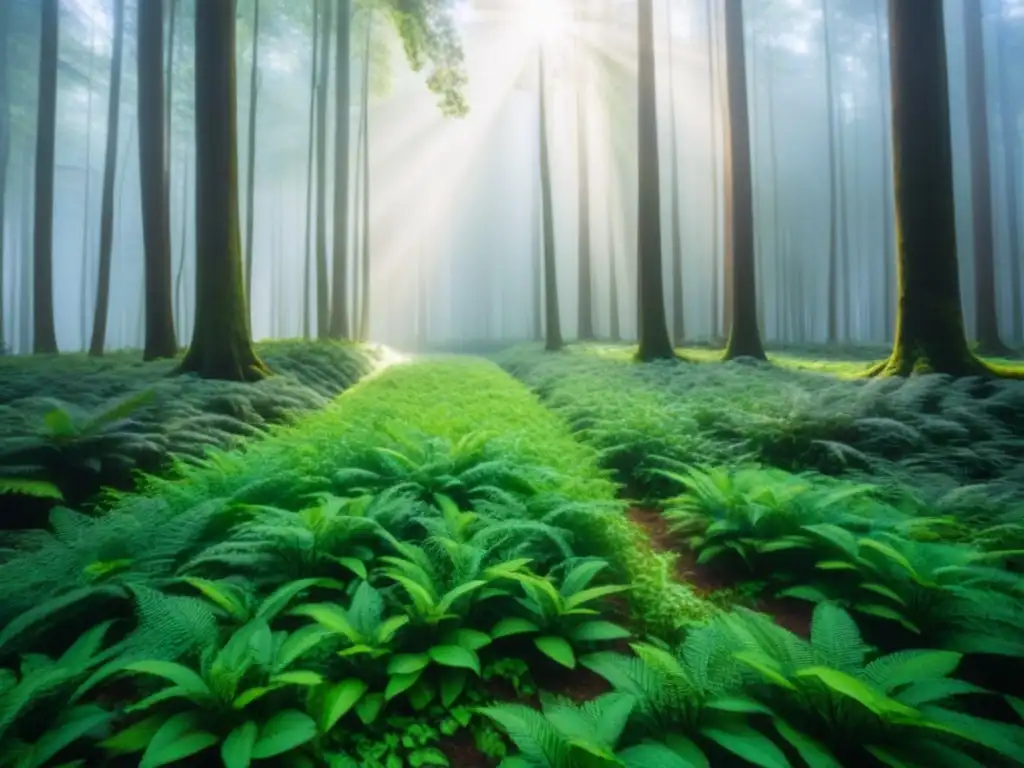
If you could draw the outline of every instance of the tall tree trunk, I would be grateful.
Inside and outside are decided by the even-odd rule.
[[[33,244],[34,236],[32,232],[35,200],[32,194],[34,173],[30,158],[25,156],[22,163],[21,202],[21,220],[19,228],[21,251],[21,276],[18,294],[21,298],[19,330],[20,342],[19,352],[28,352],[33,347],[33,304],[34,292],[32,287],[33,275]]]
[[[890,121],[888,112],[889,92],[889,80],[886,76],[886,52],[883,33],[883,0],[875,0],[875,34],[877,46],[878,92],[881,118],[880,125],[880,142],[882,157],[882,167],[880,200],[882,207],[882,234],[884,239],[882,251],[883,263],[883,279],[885,314],[885,340],[891,340],[894,329],[894,314],[896,299],[895,295],[894,262],[895,233],[893,229],[893,218],[892,161],[891,157],[892,147]]]
[[[164,148],[165,194],[167,200],[171,201],[171,180],[173,125],[173,92],[174,80],[173,76],[178,0],[170,0],[167,51],[165,73],[165,99],[164,128],[165,144]]]
[[[712,190],[711,199],[712,242],[711,251],[712,266],[711,273],[711,328],[710,335],[712,339],[718,338],[721,321],[719,272],[721,266],[719,212],[720,208],[719,173],[719,146],[720,132],[718,126],[718,101],[716,97],[719,82],[717,73],[718,51],[714,10],[716,6],[712,0],[707,0],[706,8],[707,24],[707,55],[708,65],[709,121],[711,173]]]
[[[544,337],[544,324],[543,320],[545,299],[544,280],[544,274],[545,264],[542,231],[542,216],[543,212],[540,179],[539,175],[533,179],[533,202],[531,214],[532,233],[531,244],[534,262],[534,276],[533,327],[534,339],[540,342]],[[539,158],[536,167],[540,168]]]
[[[683,255],[682,251],[679,168],[678,132],[675,83],[674,73],[675,69],[672,16],[672,6],[668,3],[667,8],[668,20],[669,98],[672,164],[671,188],[672,260],[672,284],[673,304],[672,337],[674,344],[678,346],[683,344],[685,339],[685,323],[683,277]]]
[[[80,350],[87,351],[88,317],[89,272],[90,262],[89,255],[91,248],[90,240],[92,169],[91,161],[92,137],[93,76],[94,72],[96,25],[94,20],[91,24],[89,63],[87,77],[86,142],[85,163],[85,183],[83,209],[82,242],[80,301]],[[0,51],[0,67],[4,67],[4,55]],[[2,259],[0,259],[0,281],[2,281]],[[0,251],[2,251],[2,237],[0,237]],[[0,221],[0,233],[4,224]],[[0,324],[2,324],[2,312],[0,312]],[[0,220],[4,216],[0,209]]]
[[[782,265],[784,257],[781,241],[781,225],[779,183],[779,163],[776,124],[776,54],[774,49],[769,48],[769,77],[767,89],[768,107],[769,146],[771,166],[773,258],[775,284],[777,288],[776,294],[778,297],[778,289],[785,281],[785,273]],[[776,299],[776,335],[781,336],[780,312],[785,303]]]
[[[590,226],[590,167],[586,88],[587,83],[584,65],[584,44],[577,39],[576,47],[577,73],[576,95],[577,101],[577,150],[578,172],[577,184],[578,200],[578,314],[577,337],[581,340],[591,341],[596,338],[594,326],[593,271],[592,240]]]
[[[308,133],[307,168],[305,232],[304,265],[302,310],[302,337],[308,340],[311,336],[310,321],[311,303],[310,298],[312,271],[311,227],[312,221],[312,196],[314,171],[313,158],[314,154],[315,118],[317,113],[316,102],[318,70],[318,54],[320,37],[319,30],[319,0],[311,0],[313,48],[310,71],[310,87]]]
[[[614,234],[614,225],[611,205],[609,205],[608,224],[608,255],[609,277],[610,330],[609,337],[612,342],[621,342],[621,327],[619,307],[617,270],[617,258]]]
[[[323,34],[320,49],[317,118],[317,210],[316,233],[317,297],[317,338],[322,339],[327,338],[329,329],[330,305],[327,260],[327,219],[326,214],[327,192],[327,126],[328,90],[331,34],[334,3],[330,0],[323,0],[321,25]]]
[[[889,0],[890,53],[891,57],[894,174],[896,205],[898,307],[894,346],[891,357],[870,372],[882,375],[906,375],[924,370],[955,375],[976,375],[990,370],[971,353],[965,337],[957,260],[953,168],[949,110],[947,57],[942,4],[912,0]]]
[[[850,236],[848,190],[846,168],[846,131],[844,116],[841,112],[836,119],[836,147],[837,157],[835,167],[838,191],[837,220],[839,233],[838,237],[837,284],[837,298],[841,307],[841,319],[839,336],[845,343],[851,340],[851,318],[850,305],[853,292],[850,283]]]
[[[33,336],[33,352],[37,354],[52,354],[58,351],[55,328],[53,294],[53,222],[57,84],[59,33],[59,0],[41,0],[41,31],[39,77],[39,99],[37,112],[34,249],[33,271],[34,309]]]
[[[368,11],[363,68],[362,97],[362,172],[363,182],[362,205],[362,237],[361,298],[359,302],[360,315],[358,326],[358,340],[368,341],[370,330],[370,255],[371,241],[370,218],[370,195],[371,187],[369,154],[370,150],[369,135],[369,99],[372,33],[373,23],[372,11]]]
[[[982,21],[982,0],[963,0],[967,89],[967,112],[971,168],[971,192],[973,233],[976,333],[979,353],[996,355],[1004,354],[1009,351],[1001,339],[999,331],[995,282],[994,237],[993,232],[994,222],[991,197],[990,150]]]
[[[112,258],[115,179],[116,175],[119,123],[124,16],[124,0],[114,0],[114,14],[113,49],[108,107],[106,152],[101,207],[100,236],[97,291],[89,353],[94,356],[102,356],[105,346],[109,314],[111,262]]]
[[[175,280],[175,305],[178,309],[179,315],[179,330],[184,330],[186,313],[185,296],[182,290],[182,282],[184,271],[186,252],[188,213],[187,207],[188,203],[188,187],[189,167],[187,156],[183,161],[180,212],[181,210],[181,222],[178,265]]]
[[[269,373],[253,349],[246,301],[239,226],[234,0],[203,0],[196,5],[195,20],[196,198],[196,300],[194,329],[191,343],[178,372],[194,372],[204,378],[251,382],[262,378]]]
[[[829,197],[829,232],[827,284],[827,321],[826,342],[832,344],[838,342],[839,284],[838,228],[839,164],[842,159],[837,157],[836,146],[836,105],[834,87],[834,75],[830,16],[828,0],[822,0],[821,8],[823,16],[824,48],[826,87],[826,101],[828,120],[828,145],[830,186]]]
[[[734,252],[732,325],[725,353],[726,361],[741,356],[766,359],[760,336],[757,319],[756,275],[750,135],[745,58],[742,2],[731,2],[724,5],[725,22],[729,115],[727,123],[729,170],[727,181],[727,204],[731,212],[732,240]]]
[[[335,65],[335,168],[334,182],[335,188],[333,218],[333,258],[330,327],[329,331],[332,338],[346,339],[350,337],[350,312],[348,291],[349,179],[350,114],[351,98],[351,28],[352,0],[340,0],[337,10],[337,33]]]
[[[166,144],[166,131],[164,90],[163,23],[163,2],[142,2],[138,8],[138,121],[140,176],[143,215],[142,219],[145,250],[145,334],[143,359],[147,361],[176,356],[177,342],[174,326],[170,216]]]
[[[257,118],[259,79],[259,60],[260,0],[254,0],[254,13],[248,120],[246,224],[245,251],[245,282],[247,306],[252,307],[252,274],[254,246],[253,242],[255,197],[255,165],[257,134]]]
[[[638,190],[638,262],[639,346],[636,359],[644,362],[675,357],[666,322],[662,267],[662,246],[660,212],[660,185],[655,68],[653,0],[638,0],[638,43],[639,47],[638,106],[639,141],[638,171],[639,175]]]
[[[1009,26],[1003,22],[1000,26],[997,38],[999,67],[1001,74],[1000,110],[1004,156],[1004,191],[1008,218],[1009,258],[1011,281],[1011,309],[1013,338],[1018,341],[1024,338],[1024,304],[1021,285],[1021,262],[1024,257],[1021,250],[1019,190],[1019,135],[1017,124],[1020,113],[1020,101],[1014,85],[1008,39],[1011,33]]]
[[[557,266],[553,212],[553,201],[548,134],[545,55],[542,41],[539,56],[539,111],[540,173],[541,185],[544,264],[545,314],[545,351],[561,351],[564,346],[561,330],[557,277]]]
[[[7,175],[10,150],[10,108],[7,59],[8,49],[10,5],[6,3],[0,3],[0,353],[5,350],[6,329],[5,324],[5,295],[6,291],[4,279],[5,274],[6,196]]]

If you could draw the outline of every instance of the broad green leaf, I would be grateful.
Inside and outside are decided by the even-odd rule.
[[[596,642],[630,638],[631,633],[619,625],[603,620],[582,622],[571,631],[572,640],[579,642]]]
[[[440,680],[440,691],[442,704],[447,708],[451,708],[461,695],[465,687],[467,679],[467,674],[466,670],[454,668],[446,668],[441,671]]]
[[[387,668],[388,675],[406,675],[419,672],[429,665],[430,661],[430,656],[425,653],[419,653],[415,654],[399,654],[392,657]]]
[[[553,635],[548,635],[534,638],[534,643],[541,652],[561,665],[573,670],[576,666],[576,659],[574,651],[571,645],[568,641],[561,637]]]
[[[451,645],[440,645],[429,648],[429,655],[434,662],[443,666],[469,669],[480,675],[480,662],[476,653],[459,646]]]
[[[795,691],[796,687],[783,674],[773,660],[762,653],[751,651],[741,651],[732,653],[735,659],[750,667],[762,675],[767,681],[784,688]]]
[[[456,645],[472,651],[477,651],[491,644],[492,640],[491,636],[483,632],[468,628],[460,628],[447,633],[444,637],[443,644]]]
[[[843,764],[836,759],[827,748],[816,740],[797,730],[780,718],[773,718],[773,724],[778,732],[797,752],[807,764],[808,768],[843,768]]]
[[[215,745],[219,740],[214,734],[197,730],[200,720],[198,712],[186,712],[168,718],[153,735],[142,757],[139,768],[157,768],[189,757]]]
[[[843,672],[826,667],[815,666],[798,670],[795,676],[815,678],[837,693],[852,699],[878,715],[899,715],[916,719],[918,712],[885,695],[871,686]]]
[[[792,768],[785,755],[769,738],[753,728],[743,723],[730,723],[714,727],[703,727],[700,733],[726,750],[755,765],[765,768]]]
[[[270,677],[269,683],[273,685],[293,685],[310,687],[319,685],[324,682],[323,676],[319,673],[307,670],[293,670],[277,674]]]
[[[449,766],[450,763],[446,756],[438,749],[431,747],[425,747],[414,750],[410,752],[407,758],[410,768],[421,768],[424,766]]]
[[[422,676],[423,668],[413,672],[404,674],[391,674],[384,692],[384,698],[389,701],[399,695],[403,693],[413,686]]]
[[[247,721],[232,730],[221,745],[221,755],[225,768],[247,768],[251,764],[253,748],[256,742],[259,730],[257,724],[252,721]]]
[[[321,732],[328,733],[346,713],[361,699],[368,689],[368,685],[363,680],[356,678],[348,678],[330,688],[325,695],[319,724]]]
[[[144,750],[167,718],[161,715],[149,717],[130,726],[100,742],[99,746],[105,750],[119,754],[128,754]]]
[[[507,617],[497,622],[491,631],[492,638],[497,639],[518,634],[524,634],[538,632],[541,628],[536,624],[526,619],[515,617]]]
[[[374,693],[363,696],[356,705],[355,710],[357,715],[364,725],[369,725],[376,721],[385,704],[383,694],[379,693]]]
[[[213,698],[214,694],[203,679],[195,672],[189,668],[175,662],[152,660],[133,662],[126,666],[126,670],[160,677],[173,683],[188,692],[192,696]]]
[[[664,744],[655,742],[645,742],[618,752],[616,756],[626,768],[693,768],[694,764]]]
[[[284,754],[314,739],[317,735],[316,723],[306,714],[297,710],[281,710],[274,715],[260,727],[259,736],[252,750],[252,759],[265,759]]]

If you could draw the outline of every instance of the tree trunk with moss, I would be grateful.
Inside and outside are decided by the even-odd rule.
[[[33,318],[33,353],[38,354],[49,354],[58,352],[55,329],[53,295],[53,225],[57,84],[59,29],[59,0],[41,0],[41,29],[39,83],[39,96],[37,118],[35,178],[35,212],[33,274],[34,311]]]
[[[725,3],[725,21],[728,118],[726,122],[728,170],[726,177],[727,224],[731,229],[731,243],[733,251],[731,302],[732,312],[729,336],[724,359],[729,360],[738,357],[750,357],[766,360],[758,326],[757,309],[753,196],[751,173],[751,155],[742,2]]]
[[[256,355],[252,342],[246,301],[240,237],[238,186],[234,0],[204,0],[196,5],[195,25],[196,174],[196,309],[192,342],[178,370],[183,373],[194,372],[205,378],[239,381],[254,381],[265,377],[269,372]]]
[[[545,324],[545,351],[560,351],[564,346],[561,330],[559,301],[557,279],[557,268],[553,214],[553,199],[548,136],[545,55],[542,47],[539,56],[539,126],[541,199],[543,242]]]
[[[147,361],[175,356],[177,352],[173,305],[170,213],[165,130],[167,126],[164,113],[163,7],[161,2],[143,3],[138,8],[138,108],[140,177],[143,219],[145,283],[145,335],[143,359]]]
[[[982,25],[982,0],[963,0],[967,89],[967,114],[970,152],[974,266],[975,319],[978,350],[983,354],[1005,354],[1009,351],[1000,336],[998,322],[994,254],[995,250],[991,187],[989,127],[987,116],[986,77]]]
[[[638,4],[638,121],[639,129],[638,182],[638,296],[639,344],[637,359],[644,362],[675,357],[668,331],[665,308],[662,266],[662,244],[660,210],[660,173],[659,164],[655,68],[653,0],[640,0]]]
[[[897,308],[895,342],[890,358],[870,371],[879,375],[907,375],[917,372],[936,372],[959,376],[982,374],[990,370],[971,353],[965,337],[957,260],[953,170],[943,4],[916,0],[889,0],[894,179],[896,204],[897,256]]]

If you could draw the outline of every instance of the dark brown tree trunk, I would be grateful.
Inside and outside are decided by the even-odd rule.
[[[196,7],[195,15],[196,194],[196,304],[192,342],[179,368],[181,373],[196,373],[204,378],[254,382],[269,373],[253,349],[246,303],[239,227],[234,0],[202,0]]]
[[[675,357],[666,321],[662,267],[662,245],[660,211],[660,185],[655,68],[653,0],[638,0],[638,122],[639,126],[638,187],[638,291],[639,347],[636,358],[644,362]]]
[[[89,353],[93,356],[102,356],[105,347],[109,314],[111,266],[113,239],[114,199],[118,143],[124,16],[124,0],[115,0],[114,11],[113,49],[107,122],[107,135],[101,208],[99,257],[96,299]]]
[[[254,246],[253,242],[255,199],[255,166],[257,135],[257,119],[259,80],[259,57],[260,0],[253,0],[254,10],[252,52],[249,101],[247,157],[247,178],[245,256],[245,283],[247,306],[252,307],[252,277]]]
[[[685,325],[682,247],[679,170],[678,128],[674,71],[675,67],[672,24],[672,9],[670,3],[667,7],[668,21],[669,97],[672,166],[671,187],[672,263],[672,304],[673,308],[672,323],[672,340],[676,346],[681,346],[685,339]]]
[[[362,204],[362,253],[360,297],[359,307],[358,340],[368,341],[370,330],[370,254],[371,242],[370,219],[370,196],[369,127],[369,98],[372,33],[373,20],[372,11],[368,11],[363,68],[362,97],[362,173],[363,181]]]
[[[4,278],[5,274],[6,194],[7,175],[10,150],[10,107],[7,63],[10,7],[8,3],[0,3],[0,353],[5,349],[5,287]]]
[[[982,0],[963,0],[967,89],[967,114],[970,150],[974,265],[975,320],[978,349],[981,354],[1000,355],[1009,352],[999,333],[995,279],[993,216],[991,196],[990,148],[987,112],[988,106],[982,24]]]
[[[539,57],[539,88],[540,174],[541,184],[544,267],[545,325],[545,351],[561,351],[564,346],[561,330],[557,277],[557,267],[553,213],[553,200],[548,138],[545,54],[542,42]]]
[[[745,59],[742,3],[731,2],[724,5],[729,115],[726,125],[728,140],[729,170],[726,195],[730,212],[734,258],[732,290],[732,323],[725,354],[726,361],[741,356],[765,360],[766,356],[762,345],[757,319],[756,277],[750,135]]]
[[[53,224],[57,83],[59,35],[59,0],[41,0],[41,30],[35,173],[35,205],[33,289],[34,293],[33,350],[34,354],[50,354],[58,352],[55,329],[53,295]]]
[[[886,75],[886,52],[883,35],[883,21],[884,11],[881,0],[875,0],[875,31],[877,46],[878,90],[881,117],[880,126],[881,130],[880,141],[882,153],[881,199],[882,209],[884,246],[882,250],[883,264],[883,278],[885,313],[885,340],[891,340],[894,330],[895,288],[894,255],[895,237],[892,206],[893,196],[891,178],[892,171],[890,121],[888,111],[889,93],[888,95],[889,81]]]
[[[335,67],[335,132],[333,235],[333,261],[330,322],[329,333],[332,338],[347,339],[351,337],[348,275],[349,195],[349,167],[351,80],[351,24],[352,0],[340,0],[336,12],[337,33]]]
[[[828,118],[828,145],[830,188],[829,195],[829,232],[827,284],[827,321],[826,340],[830,345],[838,342],[839,282],[838,229],[839,164],[841,160],[836,153],[836,136],[838,117],[836,113],[836,105],[834,87],[834,75],[829,7],[827,0],[822,0],[821,8],[823,16],[824,48],[826,87],[826,102]]]
[[[308,133],[306,203],[303,296],[301,304],[303,338],[307,339],[311,337],[310,319],[311,307],[310,297],[312,277],[312,255],[311,238],[313,203],[312,195],[313,187],[314,169],[313,165],[316,117],[317,111],[316,103],[318,71],[318,55],[320,38],[319,29],[319,0],[311,0],[313,49],[311,63]]]
[[[1011,33],[1008,24],[1000,24],[1000,31],[997,37],[999,66],[1001,74],[1001,104],[1000,108],[1004,157],[1004,188],[1006,208],[1008,212],[1009,259],[1011,284],[1011,308],[1013,337],[1017,342],[1024,337],[1024,303],[1021,286],[1021,262],[1024,257],[1021,250],[1019,211],[1019,136],[1017,125],[1020,113],[1020,103],[1012,78],[1012,69],[1008,38]]]
[[[329,331],[330,309],[330,301],[327,262],[327,216],[326,212],[327,198],[327,146],[328,142],[327,129],[328,91],[331,35],[334,2],[327,0],[322,5],[323,14],[321,21],[323,35],[320,48],[317,119],[317,200],[316,243],[317,286],[317,338],[326,339]]]
[[[897,231],[900,235],[897,251],[897,317],[894,347],[890,358],[870,371],[877,375],[908,375],[915,372],[933,371],[958,376],[988,373],[989,369],[971,353],[965,338],[957,261],[953,171],[943,4],[913,0],[889,0],[890,47],[892,80],[893,149]]]
[[[138,118],[139,152],[145,255],[145,335],[143,359],[147,361],[175,356],[177,352],[173,305],[170,212],[167,182],[165,130],[167,126],[165,119],[163,36],[163,2],[142,2],[138,8]]]

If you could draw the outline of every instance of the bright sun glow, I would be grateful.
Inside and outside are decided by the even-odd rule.
[[[548,40],[559,35],[564,31],[566,24],[566,18],[564,6],[559,0],[517,0],[521,21],[527,34],[535,38]]]

